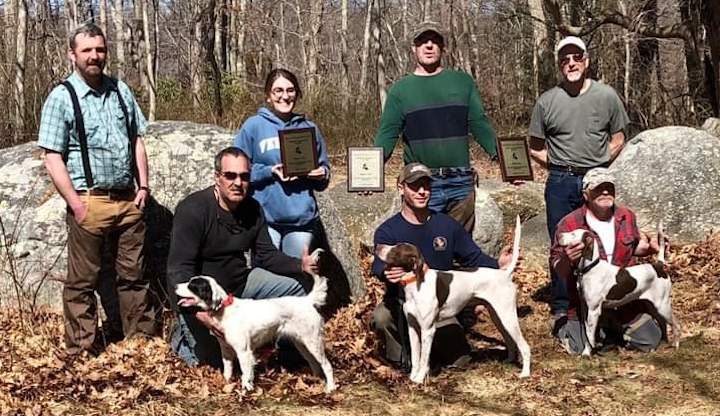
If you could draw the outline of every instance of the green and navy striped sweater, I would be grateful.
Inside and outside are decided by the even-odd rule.
[[[374,144],[383,147],[386,161],[391,155],[401,132],[405,143],[403,159],[405,163],[420,162],[431,168],[448,167],[470,167],[468,139],[469,132],[492,158],[496,155],[495,133],[490,122],[485,113],[482,101],[472,78],[466,73],[444,68],[439,74],[428,76],[409,75],[396,82],[389,91]]]

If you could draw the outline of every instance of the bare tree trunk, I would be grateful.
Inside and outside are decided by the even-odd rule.
[[[319,45],[322,28],[322,21],[324,14],[324,0],[311,0],[310,5],[310,22],[306,36],[308,43],[308,58],[306,70],[306,77],[309,92],[316,91],[318,80],[317,81],[320,49]]]
[[[143,7],[144,0],[133,0],[133,17],[132,22],[128,27],[129,32],[130,48],[132,69],[132,73],[137,73],[139,76],[144,99],[149,99],[146,92],[150,90],[148,76],[144,68],[145,64],[143,59],[145,46],[141,45],[146,36],[143,32]]]
[[[711,98],[714,98],[713,111],[715,117],[720,117],[720,3],[716,0],[704,0],[704,8],[705,26],[707,33],[707,38],[710,48],[711,59],[709,67],[706,62],[706,78]]]
[[[123,79],[125,76],[125,67],[126,63],[125,50],[124,11],[123,13],[123,0],[114,0],[113,8],[111,9],[113,24],[114,22],[114,39],[115,51],[114,55],[117,62],[114,69],[114,74],[119,79]]]
[[[228,40],[228,49],[227,64],[228,72],[235,75],[237,62],[237,39],[236,35],[238,16],[239,12],[238,7],[238,0],[228,0],[229,8],[228,12],[229,16],[228,31],[229,29]]]
[[[26,0],[18,0],[17,7],[17,16],[16,55],[15,66],[16,70],[15,77],[15,109],[14,132],[14,143],[19,143],[21,138],[25,131],[25,75],[26,55],[27,33],[27,5]]]
[[[107,0],[98,0],[100,27],[107,38],[108,34],[109,35],[108,31],[107,12]]]
[[[685,57],[688,74],[688,85],[692,103],[691,113],[700,118],[708,111],[707,107],[709,103],[705,82],[705,73],[701,57],[701,52],[702,38],[699,32],[701,31],[700,22],[701,18],[700,11],[694,8],[695,2],[691,0],[680,0],[680,8],[682,20],[684,24],[691,31],[691,37],[685,39]]]
[[[220,67],[223,68],[225,67],[225,56],[223,46],[223,18],[225,11],[224,2],[223,0],[219,0],[216,5],[215,9],[214,32],[214,55]]]
[[[193,109],[197,111],[200,107],[201,101],[201,89],[202,53],[201,49],[202,41],[202,17],[200,5],[194,1],[192,6],[193,28],[193,35],[190,41],[190,65],[191,85],[192,103]]]
[[[533,35],[533,94],[538,97],[541,91],[542,64],[547,57],[543,55],[543,51],[547,50],[548,38],[548,33],[545,24],[545,18],[542,6],[542,0],[528,0],[528,5],[532,21]]]
[[[18,0],[6,0],[4,8],[4,15],[5,19],[4,26],[4,34],[5,44],[2,46],[6,48],[8,56],[12,53],[9,53],[14,49],[15,45],[14,41],[16,32],[15,27],[16,29],[17,4]]]
[[[423,14],[422,19],[423,21],[427,21],[432,20],[431,10],[432,6],[432,0],[423,0]]]
[[[363,44],[361,53],[360,70],[359,91],[364,94],[366,88],[370,42],[371,24],[373,13],[372,9],[373,7],[373,3],[379,0],[367,0],[366,16],[363,35]]]
[[[280,47],[280,53],[281,57],[280,58],[282,67],[287,65],[287,42],[286,35],[285,10],[285,2],[281,2],[280,7],[280,40],[281,38]]]
[[[348,48],[347,35],[348,37],[348,0],[341,0],[341,43],[340,54],[341,76],[340,88],[342,97],[341,104],[343,112],[348,111],[350,96],[350,82]]]
[[[223,115],[223,108],[221,95],[222,75],[215,54],[215,49],[216,43],[214,37],[217,18],[216,14],[219,10],[216,6],[216,0],[209,0],[209,3],[202,14],[202,49],[204,49],[204,58],[206,62],[210,64],[213,76],[213,106],[215,119],[215,123],[219,122]]]
[[[381,109],[384,108],[384,104],[387,96],[385,73],[385,65],[381,39],[381,15],[380,0],[376,0],[374,3],[373,12],[373,25],[372,29],[373,39],[373,49],[376,53],[376,63],[377,85]]]
[[[407,39],[409,35],[408,24],[408,0],[402,0],[401,8],[402,7],[401,13],[402,27],[402,38],[403,42],[407,42]],[[402,69],[405,70],[405,68]]]
[[[141,0],[143,32],[143,41],[144,45],[146,74],[148,88],[147,93],[149,101],[148,118],[151,122],[155,120],[156,106],[156,89],[154,68],[153,61],[152,45],[150,39],[148,8],[148,0]]]
[[[237,36],[236,41],[236,61],[235,72],[241,80],[245,80],[247,76],[247,68],[245,58],[246,49],[245,46],[245,42],[247,30],[246,24],[247,20],[247,0],[239,0],[240,9],[236,25]]]
[[[464,7],[465,12],[463,21],[467,22],[468,30],[468,37],[470,52],[470,58],[472,62],[471,67],[471,72],[476,80],[481,72],[480,65],[481,59],[478,44],[478,38],[475,23],[471,17],[472,13],[469,11],[472,6],[472,0],[466,0]]]

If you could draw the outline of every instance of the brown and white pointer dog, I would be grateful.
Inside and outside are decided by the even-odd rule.
[[[519,216],[516,222],[513,251],[511,263],[507,269],[479,268],[473,271],[441,271],[428,268],[419,250],[413,244],[401,243],[393,246],[383,245],[376,246],[376,255],[389,266],[399,266],[408,272],[400,283],[404,286],[405,300],[403,308],[409,327],[409,337],[411,345],[411,361],[412,367],[410,378],[414,383],[422,383],[429,372],[429,358],[437,323],[443,320],[454,317],[473,299],[487,302],[492,319],[502,334],[508,348],[509,360],[516,361],[518,349],[522,359],[522,370],[519,377],[528,377],[530,373],[530,348],[522,334],[519,323],[516,306],[516,288],[512,280],[512,273],[518,262],[521,227]]]
[[[665,242],[662,233],[662,223],[658,225],[659,249],[657,261],[651,264],[642,264],[629,267],[618,267],[600,258],[598,243],[587,230],[579,229],[559,235],[558,243],[562,246],[575,245],[582,241],[584,245],[584,249],[576,269],[578,290],[587,308],[584,325],[589,343],[585,345],[582,356],[590,356],[591,349],[595,347],[595,335],[598,322],[603,308],[616,308],[638,299],[647,300],[654,306],[659,316],[672,325],[673,337],[673,345],[678,349],[680,337],[680,327],[672,312],[671,299],[671,281],[665,270]]]

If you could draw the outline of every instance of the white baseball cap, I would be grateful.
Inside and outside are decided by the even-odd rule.
[[[555,51],[556,61],[559,57],[560,50],[567,46],[572,45],[576,46],[582,50],[583,52],[587,52],[587,47],[583,40],[578,37],[573,36],[569,36],[562,39],[558,44]]]

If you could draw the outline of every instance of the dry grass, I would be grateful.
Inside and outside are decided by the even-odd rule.
[[[515,276],[518,287],[524,333],[533,348],[533,375],[527,380],[517,380],[518,366],[504,362],[504,346],[491,340],[500,336],[487,318],[480,322],[471,338],[477,352],[470,369],[460,372],[443,372],[421,387],[409,384],[406,378],[382,364],[372,352],[375,341],[366,324],[381,292],[381,287],[369,279],[369,295],[338,313],[327,324],[327,344],[340,389],[329,396],[322,392],[322,381],[304,372],[288,373],[279,366],[275,357],[260,365],[256,392],[242,393],[238,383],[225,383],[218,372],[208,369],[188,369],[172,354],[163,340],[133,340],[113,345],[97,358],[86,357],[69,365],[61,359],[62,319],[57,313],[44,312],[35,317],[31,331],[22,331],[13,311],[0,312],[0,374],[0,415],[22,414],[227,415],[240,413],[290,415],[430,414],[475,415],[720,415],[720,328],[718,324],[720,264],[714,256],[720,249],[720,234],[701,244],[676,248],[671,256],[675,293],[675,308],[685,327],[679,351],[665,346],[650,354],[618,350],[588,359],[569,357],[548,337],[547,306],[543,301],[546,276],[540,269],[525,270]]]
[[[444,371],[422,386],[411,385],[406,376],[384,365],[374,353],[376,341],[368,326],[372,311],[382,295],[382,287],[366,274],[368,295],[337,313],[326,324],[326,344],[340,390],[330,395],[323,393],[323,381],[305,372],[288,373],[278,365],[276,354],[258,366],[255,392],[243,393],[238,382],[226,383],[215,369],[190,369],[177,359],[163,340],[132,340],[113,345],[97,358],[85,357],[70,364],[62,360],[62,317],[55,312],[40,312],[23,331],[15,311],[0,310],[0,415],[229,415],[241,413],[253,415],[431,415],[720,415],[720,257],[720,234],[716,234],[703,243],[672,248],[670,273],[674,283],[674,308],[684,327],[679,351],[664,345],[656,352],[645,354],[627,351],[614,351],[588,359],[567,356],[549,336],[546,272],[530,266],[515,275],[524,334],[533,351],[533,367],[530,379],[518,380],[519,366],[504,362],[505,351],[489,318],[481,319],[470,338],[477,352],[469,369],[461,372]],[[482,178],[498,174],[486,159],[475,157]],[[401,162],[395,156],[388,169],[395,173]],[[370,258],[364,258],[364,270],[368,271]]]

